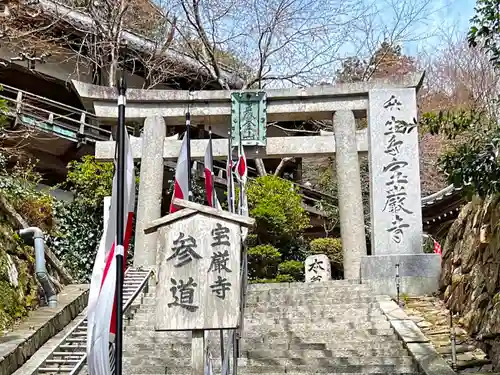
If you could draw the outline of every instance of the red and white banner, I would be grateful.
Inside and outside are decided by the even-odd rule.
[[[239,152],[238,161],[236,167],[236,177],[240,184],[239,204],[239,208],[238,213],[243,216],[249,216],[248,202],[247,197],[246,186],[247,182],[248,172],[247,162],[243,146],[239,147]],[[248,228],[242,228],[242,238],[243,242],[246,238],[248,233]]]
[[[217,198],[215,191],[215,184],[213,166],[213,158],[212,139],[210,138],[208,143],[204,157],[204,166],[205,184],[205,188],[206,196],[209,206],[216,208],[220,210],[221,208],[220,204]]]
[[[179,210],[179,208],[173,205],[174,198],[189,200],[189,184],[188,177],[190,165],[188,158],[188,143],[187,134],[185,134],[182,143],[180,153],[178,158],[177,163],[175,174],[174,185],[174,190],[171,203],[169,212],[173,213]]]
[[[133,161],[128,134],[125,133],[125,183],[124,222],[125,232],[123,242],[123,247],[116,247],[116,219],[118,202],[117,197],[117,179],[116,172],[113,179],[111,203],[109,210],[109,219],[105,226],[103,235],[100,242],[95,261],[90,286],[87,317],[87,359],[89,375],[111,375],[112,357],[113,350],[110,350],[110,345],[114,340],[116,331],[115,320],[116,308],[115,301],[116,279],[116,253],[123,253],[124,259],[124,269],[126,263],[127,251],[132,232],[132,226],[135,202],[135,177]]]
[[[227,185],[227,189],[228,211],[234,213],[235,211],[235,189],[234,184],[233,167],[233,163],[231,155],[228,155],[226,165],[226,173],[227,177],[226,181]]]

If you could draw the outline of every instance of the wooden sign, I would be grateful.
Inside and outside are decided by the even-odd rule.
[[[240,268],[241,262],[241,226],[251,226],[254,220],[190,202],[176,200],[176,205],[186,208],[158,220],[146,231],[159,230],[158,249],[158,282],[156,290],[156,330],[204,330],[237,328],[240,310],[241,284]]]

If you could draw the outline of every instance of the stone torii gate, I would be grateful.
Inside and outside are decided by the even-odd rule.
[[[302,120],[333,120],[334,133],[321,136],[286,137],[266,130],[264,125],[259,142],[245,148],[248,159],[256,158],[306,157],[335,155],[336,163],[341,234],[343,246],[345,278],[369,281],[382,292],[395,291],[394,277],[396,265],[401,279],[401,292],[416,294],[436,291],[440,269],[440,258],[432,254],[423,254],[418,138],[413,126],[401,125],[412,124],[417,116],[416,93],[422,82],[423,74],[411,74],[394,81],[383,80],[297,89],[282,89],[266,90],[265,94],[254,91],[247,91],[266,102],[260,112],[263,122]],[[141,138],[130,138],[134,159],[141,161],[134,262],[134,266],[156,266],[156,234],[145,234],[144,229],[151,221],[160,218],[161,196],[163,185],[164,161],[177,159],[182,141],[166,138],[166,125],[182,125],[189,104],[192,125],[210,127],[217,134],[228,135],[234,101],[230,91],[188,91],[128,89],[127,95],[126,120],[144,121],[144,129]],[[117,94],[113,88],[101,87],[73,81],[74,86],[86,107],[92,107],[97,117],[104,123],[117,123]],[[372,255],[367,257],[358,155],[368,153],[370,162],[371,216],[372,228]],[[96,160],[112,161],[115,151],[114,141],[96,142]],[[228,139],[214,139],[213,152],[215,159],[226,159],[228,147]],[[191,140],[191,155],[194,160],[203,158],[208,140]],[[368,130],[355,131],[355,118],[368,116]]]

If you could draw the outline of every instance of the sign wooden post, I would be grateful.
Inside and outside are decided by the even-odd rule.
[[[184,200],[175,199],[174,204],[183,209],[152,222],[145,231],[147,234],[159,230],[157,260],[158,272],[156,294],[156,314],[155,329],[159,331],[192,331],[192,375],[203,375],[206,361],[205,342],[205,330],[236,329],[239,325],[241,294],[241,280],[240,276],[241,258],[241,226],[250,227],[255,223],[253,219]]]

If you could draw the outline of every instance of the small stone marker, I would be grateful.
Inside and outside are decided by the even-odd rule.
[[[238,329],[241,300],[241,226],[248,227],[254,224],[253,219],[183,200],[175,199],[174,205],[184,208],[175,213],[156,220],[145,230],[146,234],[159,230],[157,260],[158,272],[156,292],[156,310],[155,329],[161,331],[192,331],[192,375],[203,375],[205,360],[205,330],[226,329]]]
[[[316,255],[312,255],[306,258],[305,263],[305,282],[314,282],[331,281],[331,267],[330,262],[327,256],[323,254]]]

